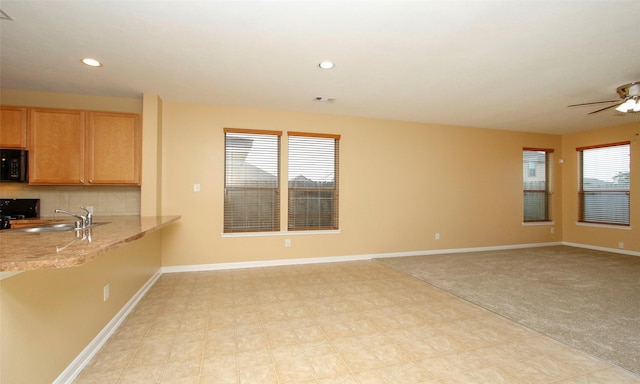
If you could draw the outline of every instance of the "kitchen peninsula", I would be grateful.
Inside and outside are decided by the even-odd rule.
[[[148,233],[158,230],[171,223],[178,220],[179,216],[144,217],[136,216],[104,216],[95,218],[94,222],[106,224],[94,226],[84,231],[30,233],[10,230],[0,233],[0,272],[39,270],[51,268],[63,268],[77,266],[92,260],[108,250],[136,240]]]
[[[30,233],[17,230],[7,230],[0,232],[0,277],[0,317],[0,383],[68,383],[116,329],[140,299],[161,275],[162,238],[169,234],[181,216],[95,216],[94,222],[104,223],[88,230],[76,231]]]

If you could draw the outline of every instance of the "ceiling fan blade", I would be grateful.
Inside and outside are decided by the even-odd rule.
[[[590,115],[593,114],[609,109],[614,108],[622,104],[623,104],[623,102],[619,102],[621,103],[616,104],[591,112],[586,115]]]
[[[578,104],[568,105],[568,107],[582,106],[589,105],[605,103],[618,102],[621,100],[613,100],[611,101],[604,101],[594,102],[584,103]]]

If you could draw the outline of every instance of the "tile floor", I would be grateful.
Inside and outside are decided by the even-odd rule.
[[[508,383],[640,383],[639,377],[573,349],[375,261],[352,262],[190,273],[166,274],[161,277],[77,378],[75,383],[122,383],[283,384],[294,383],[315,384]]]

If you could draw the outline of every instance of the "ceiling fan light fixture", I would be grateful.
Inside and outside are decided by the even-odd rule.
[[[599,104],[610,104],[610,105],[588,113],[586,115],[591,115],[614,108],[617,111],[623,113],[636,113],[640,112],[640,82],[633,82],[618,87],[616,91],[622,100],[614,100],[600,101],[576,104],[569,105],[568,107],[574,107]],[[610,103],[617,103],[611,105]]]
[[[626,113],[634,110],[634,109],[637,105],[636,101],[632,98],[629,98],[623,103],[616,107],[616,110],[623,113]]]

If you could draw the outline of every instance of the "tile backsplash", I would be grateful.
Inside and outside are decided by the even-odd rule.
[[[94,215],[98,216],[117,215],[140,215],[140,187],[133,186],[31,186],[27,184],[3,183],[0,187],[0,198],[40,198],[40,216],[44,218],[56,216],[55,209],[62,209],[77,212],[81,206],[94,206]]]

